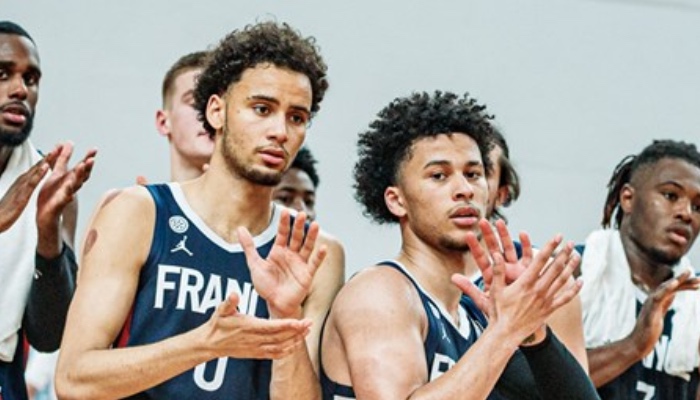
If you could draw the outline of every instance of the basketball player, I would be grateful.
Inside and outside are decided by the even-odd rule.
[[[74,288],[76,265],[72,250],[77,216],[76,193],[89,178],[96,152],[92,150],[71,169],[68,165],[74,149],[71,143],[60,145],[42,157],[29,139],[36,110],[42,72],[37,48],[31,36],[21,26],[9,21],[0,21],[0,247],[2,254],[0,258],[0,398],[6,400],[27,399],[24,375],[25,352],[22,339],[24,335],[33,347],[44,352],[56,350],[60,343],[68,307]]]
[[[209,169],[201,177],[186,182],[130,188],[104,199],[86,235],[80,284],[70,311],[56,381],[59,398],[175,398],[214,399],[319,398],[320,391],[310,354],[316,354],[317,346],[305,346],[303,337],[320,329],[322,319],[338,287],[326,278],[343,269],[340,244],[325,237],[314,222],[306,230],[303,212],[291,221],[289,212],[271,203],[271,191],[302,144],[310,118],[317,112],[327,87],[326,69],[312,38],[305,38],[286,24],[263,22],[232,32],[219,43],[195,90],[195,103],[206,130],[216,138]]]
[[[334,302],[322,335],[322,384],[325,399],[425,399],[486,399],[500,380],[512,386],[509,398],[562,398],[583,399],[596,398],[595,391],[582,368],[546,326],[545,319],[579,292],[580,284],[570,277],[578,262],[569,242],[545,270],[545,264],[561,241],[559,235],[549,242],[533,258],[527,236],[522,237],[525,257],[517,261],[505,224],[499,223],[499,237],[504,243],[504,253],[491,244],[497,239],[485,220],[476,224],[484,216],[488,193],[485,174],[490,162],[481,156],[488,153],[491,126],[482,108],[472,98],[437,92],[433,94],[421,93],[395,100],[379,113],[379,117],[359,139],[359,159],[355,167],[356,195],[374,221],[385,223],[399,222],[403,246],[396,257],[361,271],[346,283]],[[490,287],[488,297],[480,292],[463,273],[470,248]],[[519,373],[523,366],[508,362],[519,347],[532,367],[534,378],[523,381]],[[494,261],[493,267],[479,244],[476,233],[483,231]],[[488,322],[477,306],[486,312]]]
[[[581,292],[585,338],[588,349],[591,377],[602,399],[630,399],[683,400],[700,398],[698,390],[698,375],[700,335],[700,279],[695,278],[687,255],[700,231],[700,154],[694,144],[670,140],[657,140],[637,154],[624,158],[615,169],[609,182],[601,229],[590,234],[582,252],[581,276],[587,281],[587,288]]]
[[[194,107],[194,92],[196,79],[206,65],[208,52],[200,51],[187,54],[176,61],[167,72],[162,83],[162,108],[156,111],[156,127],[159,133],[168,139],[170,152],[170,181],[180,182],[196,178],[202,174],[205,165],[209,163],[214,147],[214,138],[203,126]]]
[[[280,182],[275,188],[273,192],[273,200],[278,203],[301,212],[305,212],[311,220],[315,220],[316,216],[315,206],[316,202],[316,192],[319,182],[319,177],[315,167],[316,161],[311,152],[307,147],[302,147],[297,154],[290,167],[283,176]]]

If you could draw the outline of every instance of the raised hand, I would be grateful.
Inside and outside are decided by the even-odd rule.
[[[276,359],[284,357],[292,353],[298,346],[302,346],[311,324],[310,320],[284,319],[263,319],[236,312],[239,298],[234,292],[220,305],[209,320],[202,328],[206,330],[206,337],[209,344],[215,351],[217,357],[227,356],[237,358]]]
[[[0,201],[0,232],[3,232],[11,227],[21,215],[28,203],[34,191],[50,168],[54,166],[59,153],[58,148],[45,155],[43,159],[34,164],[31,168],[16,179],[5,194]]]
[[[487,250],[484,249],[475,234],[469,232],[466,240],[472,255],[480,269],[483,278],[485,291],[488,291],[492,280],[491,259],[491,254],[496,253],[502,253],[505,265],[506,282],[510,283],[517,279],[532,261],[533,257],[532,245],[529,236],[522,231],[519,236],[522,248],[522,256],[518,258],[515,247],[504,221],[500,220],[496,221],[495,224],[498,235],[494,232],[493,227],[487,219],[482,219],[479,223],[484,243],[486,244]]]
[[[312,255],[320,229],[317,223],[313,222],[309,227],[308,232],[304,236],[304,226],[307,219],[305,213],[299,213],[296,217],[292,228],[290,229],[290,215],[288,210],[282,208],[282,212],[275,241],[267,259],[262,259],[256,249],[251,236],[247,229],[242,227],[237,230],[239,240],[243,248],[251,273],[253,283],[257,291],[267,302],[272,318],[301,317],[301,304],[308,294],[312,284],[313,276],[327,254],[325,246],[321,246],[317,252]]]
[[[543,333],[544,321],[557,309],[572,299],[581,288],[581,283],[571,278],[574,270],[578,267],[579,257],[573,250],[573,244],[569,243],[552,259],[550,259],[563,239],[558,235],[545,245],[533,258],[531,253],[514,262],[506,263],[506,256],[512,259],[513,254],[505,255],[509,251],[507,242],[502,248],[494,243],[487,244],[493,251],[490,258],[486,255],[475,237],[468,240],[472,252],[476,251],[475,260],[485,277],[488,273],[490,286],[488,292],[481,291],[464,275],[454,275],[452,280],[462,291],[473,299],[478,307],[488,316],[490,324],[504,322],[520,340],[537,331]],[[505,239],[507,230],[501,233],[501,240]],[[522,240],[528,235],[521,235]]]
[[[633,331],[630,335],[634,340],[641,354],[645,356],[651,352],[658,341],[663,329],[664,318],[674,299],[677,292],[687,290],[697,290],[700,286],[700,278],[692,276],[691,271],[686,271],[680,275],[666,281],[650,293],[642,306]]]

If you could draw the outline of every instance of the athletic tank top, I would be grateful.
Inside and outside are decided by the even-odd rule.
[[[172,183],[146,186],[156,204],[156,221],[150,252],[140,274],[138,286],[131,313],[115,345],[121,347],[153,343],[191,330],[205,323],[228,294],[235,292],[240,295],[239,312],[262,318],[269,318],[267,304],[254,289],[244,253],[240,245],[228,243],[210,229],[189,206],[179,184]],[[222,357],[199,365],[153,388],[129,398],[136,399],[247,399],[268,399],[271,374],[271,361]],[[262,257],[266,257],[274,242],[280,217],[279,208],[273,205],[273,216],[268,228],[254,239],[255,246]]]
[[[467,296],[463,296],[458,310],[460,317],[460,328],[455,326],[449,314],[445,312],[399,263],[395,261],[386,261],[379,264],[380,265],[395,269],[403,274],[416,288],[425,311],[428,323],[428,330],[424,343],[424,351],[428,368],[428,379],[432,381],[450,369],[477,339],[485,327],[486,321],[483,315]],[[321,365],[321,382],[324,400],[338,400],[355,399],[354,388],[332,381],[327,375]]]
[[[679,377],[667,374],[663,369],[667,346],[674,334],[680,335],[682,333],[673,331],[673,320],[674,310],[670,309],[665,316],[662,334],[653,351],[640,362],[636,363],[621,375],[612,381],[597,389],[602,400],[695,400],[698,383],[698,368],[693,370],[688,381]],[[636,311],[639,316],[643,303],[638,292]],[[688,348],[688,352],[698,352],[698,347]]]

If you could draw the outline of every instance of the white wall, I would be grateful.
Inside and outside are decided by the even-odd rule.
[[[0,1],[3,18],[14,20],[30,31],[39,46],[44,74],[33,139],[44,149],[64,139],[74,140],[81,155],[92,145],[100,150],[94,175],[81,193],[80,234],[99,196],[108,188],[132,184],[136,175],[144,175],[154,182],[168,177],[167,144],[156,132],[153,122],[163,73],[180,55],[212,45],[231,30],[260,19],[277,18],[317,38],[330,69],[331,88],[307,139],[320,164],[319,216],[323,227],[345,241],[349,273],[398,251],[397,227],[379,227],[368,222],[353,199],[352,180],[356,136],[391,99],[418,90],[469,91],[494,112],[512,147],[512,157],[523,178],[524,194],[508,212],[513,230],[528,230],[539,244],[557,231],[578,242],[599,223],[606,183],[614,166],[626,154],[639,151],[654,138],[674,138],[700,143],[700,2],[692,0],[479,0],[427,1],[405,0],[332,2],[327,0],[270,1],[96,0]],[[696,264],[700,264],[698,244],[692,254]]]

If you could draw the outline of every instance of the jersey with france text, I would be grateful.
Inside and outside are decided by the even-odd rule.
[[[150,253],[141,271],[136,295],[130,315],[115,346],[134,346],[156,342],[191,330],[205,323],[228,295],[235,292],[240,296],[239,312],[261,318],[269,318],[267,304],[258,294],[253,286],[242,246],[228,243],[207,226],[188,204],[179,184],[171,183],[146,186],[156,204],[156,219]],[[222,357],[201,364],[155,387],[131,397],[133,399],[168,399],[183,398],[203,400],[268,399],[271,374],[271,361]],[[267,257],[275,238],[280,216],[279,208],[273,205],[273,216],[268,227],[253,240],[261,257]]]
[[[387,261],[379,264],[385,266],[396,269],[406,276],[416,288],[424,308],[428,322],[428,331],[424,343],[424,351],[428,368],[427,375],[430,382],[449,370],[479,337],[484,328],[486,321],[483,315],[466,295],[460,303],[459,313],[460,317],[459,329],[453,322],[448,313],[444,311],[397,261]],[[355,394],[352,387],[332,381],[321,367],[321,381],[324,400],[340,400],[355,399]]]

